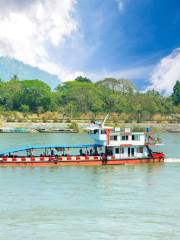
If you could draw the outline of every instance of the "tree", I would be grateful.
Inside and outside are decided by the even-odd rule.
[[[25,104],[22,104],[20,108],[20,110],[24,113],[28,113],[29,111],[29,106]]]
[[[65,106],[71,103],[76,106],[76,111],[80,112],[81,113],[96,112],[101,110],[101,104],[102,104],[99,96],[98,89],[94,83],[90,82],[73,81],[69,81],[69,82],[62,83],[64,84],[58,86],[56,90],[56,96],[60,99],[56,101],[61,105]]]
[[[126,79],[122,79],[108,78],[104,78],[106,79],[97,82],[97,84],[102,86],[107,87],[111,90],[114,92],[112,93],[120,93],[124,95],[132,94],[138,91],[137,90],[137,89],[135,85],[130,81]]]
[[[81,76],[78,76],[75,80],[75,81],[82,82],[91,83],[91,80],[89,78]]]
[[[18,80],[18,76],[15,74],[14,74],[11,79],[12,80]]]
[[[146,95],[151,96],[160,96],[160,93],[154,89],[150,90],[149,90],[145,92]]]
[[[25,80],[21,81],[22,86],[22,90],[20,95],[20,99],[19,100],[20,106],[25,105],[29,106],[29,109],[33,112],[38,112],[40,107],[42,112],[46,111],[51,110],[50,108],[52,101],[52,97],[51,88],[47,84],[42,81],[38,80]]]
[[[2,104],[6,109],[7,110],[18,110],[19,104],[19,98],[21,91],[21,86],[20,81],[13,79],[7,82],[3,82],[3,80],[0,85],[0,104]]]
[[[180,81],[177,81],[173,90],[173,94],[169,97],[163,96],[158,92],[154,90],[150,90],[145,93],[138,92],[133,83],[125,79],[121,79],[107,78],[96,83],[91,82],[91,80],[85,77],[79,76],[75,80],[63,83],[57,86],[56,90],[52,91],[49,85],[39,80],[19,80],[15,77],[8,81],[0,81],[0,107],[1,111],[17,111],[22,112],[25,114],[29,112],[42,113],[47,112],[54,114],[52,111],[58,111],[69,116],[75,117],[84,114],[95,115],[110,112],[116,116],[125,116],[123,119],[127,121],[132,120],[143,121],[152,119],[157,114],[161,114],[162,117],[172,114],[180,113]]]
[[[180,81],[176,81],[176,83],[173,89],[172,98],[173,101],[175,105],[179,105],[180,103]]]

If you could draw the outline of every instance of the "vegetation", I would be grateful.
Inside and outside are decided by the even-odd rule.
[[[121,119],[122,122],[130,122],[134,121],[139,122],[149,121],[149,120],[158,122],[165,121],[173,121],[179,119],[180,109],[180,81],[177,81],[173,90],[172,96],[163,96],[158,92],[154,90],[150,90],[144,93],[138,91],[137,87],[132,83],[125,79],[119,79],[107,78],[101,81],[94,83],[89,79],[85,77],[79,76],[75,80],[66,82],[59,84],[55,90],[51,90],[50,86],[39,80],[18,80],[17,76],[15,76],[9,81],[0,81],[0,109],[1,115],[5,116],[7,121],[13,121],[14,118],[20,121],[27,120],[36,121],[41,115],[41,119],[45,121],[49,119],[55,122],[60,120],[60,118],[68,118],[70,120],[74,118],[88,118],[93,120],[105,115],[106,113],[111,112],[112,118],[115,125]]]
[[[180,103],[180,81],[177,81],[173,89],[172,99],[175,105],[179,105]]]
[[[69,126],[69,128],[75,130],[73,131],[79,132],[80,129],[79,128],[78,123],[74,122],[72,122]]]

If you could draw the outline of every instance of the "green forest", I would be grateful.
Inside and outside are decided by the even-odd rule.
[[[130,80],[122,79],[106,78],[100,81],[94,83],[89,79],[85,77],[79,76],[75,80],[61,83],[53,91],[50,86],[40,80],[18,80],[17,76],[14,76],[10,81],[0,81],[0,114],[8,112],[19,112],[25,114],[29,113],[40,114],[48,112],[55,112],[69,117],[70,118],[77,118],[86,115],[96,116],[102,114],[111,113],[119,115],[126,121],[127,119],[131,120],[135,119],[139,122],[149,120],[161,118],[171,116],[179,116],[180,110],[180,81],[177,81],[175,85],[171,96],[164,96],[155,90],[150,90],[143,93],[139,91],[135,85]]]

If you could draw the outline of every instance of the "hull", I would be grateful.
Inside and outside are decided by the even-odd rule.
[[[171,129],[166,129],[167,132],[172,133],[180,133],[180,129],[173,129],[175,130]]]
[[[78,132],[72,129],[49,129],[51,130],[45,129],[37,129],[38,132],[43,133],[78,133]]]
[[[116,165],[135,164],[154,163],[160,163],[164,162],[164,158],[149,158],[129,159],[109,159],[104,160],[100,159],[86,160],[58,160],[40,161],[38,158],[38,160],[28,161],[21,158],[22,159],[17,159],[15,160],[11,159],[11,161],[5,160],[1,160],[0,163],[0,168],[1,166],[8,167],[8,166],[15,167],[40,167],[59,166],[93,166],[112,165]]]

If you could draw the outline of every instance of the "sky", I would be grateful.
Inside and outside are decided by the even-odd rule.
[[[100,80],[106,77],[126,78],[135,82],[140,89],[154,89],[159,91],[166,95],[170,94],[176,81],[180,78],[180,0],[0,0],[0,56],[4,56],[16,59],[26,64],[37,67],[50,73],[57,75],[61,81],[71,80],[80,75],[86,76],[95,81]]]

